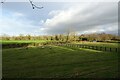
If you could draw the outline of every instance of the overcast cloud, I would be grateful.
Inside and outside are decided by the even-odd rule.
[[[46,20],[44,24],[43,25],[44,31],[47,31],[47,33],[55,34],[64,33],[68,32],[68,30],[72,32],[73,31],[82,33],[82,32],[86,33],[95,32],[106,32],[108,33],[113,31],[113,32],[115,31],[116,33],[117,29],[117,22],[118,16],[117,11],[118,7],[116,3],[82,3],[82,4],[81,6],[79,2],[78,4],[75,4],[66,10],[61,10],[51,11],[49,14],[53,16],[52,18]]]
[[[95,32],[99,33],[104,32],[113,34],[117,34],[118,32],[118,3],[116,2],[75,2],[70,3],[68,2],[61,3],[51,2],[39,3],[35,3],[38,5],[40,4],[44,6],[44,8],[40,10],[33,10],[31,9],[31,5],[28,3],[24,3],[26,2],[20,3],[21,2],[16,3],[12,2],[13,3],[6,3],[3,7],[4,10],[3,11],[2,19],[0,25],[0,31],[1,33],[5,33],[10,35],[29,34],[35,35],[54,34],[61,34],[69,32],[67,31],[74,32],[78,32],[78,34],[91,33],[95,33]]]

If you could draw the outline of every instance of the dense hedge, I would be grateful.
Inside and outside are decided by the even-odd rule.
[[[2,44],[2,48],[15,48],[22,47],[26,47],[31,43],[13,43],[11,44]]]
[[[2,48],[17,48],[22,47],[35,46],[48,45],[63,44],[67,43],[65,42],[44,42],[40,43],[16,43],[6,44],[2,44]]]

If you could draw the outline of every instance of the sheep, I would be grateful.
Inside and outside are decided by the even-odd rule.
[[[40,48],[44,49],[46,47],[43,46]]]
[[[49,49],[53,48],[51,47],[50,45]]]

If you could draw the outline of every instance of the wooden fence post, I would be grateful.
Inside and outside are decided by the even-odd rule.
[[[102,49],[102,47],[100,47],[100,52]]]
[[[111,49],[110,47],[110,51],[111,53]]]
[[[87,50],[89,47],[90,46],[87,46]]]
[[[84,49],[84,44],[83,47]]]
[[[78,46],[81,48],[81,45]]]
[[[90,46],[87,47],[90,49]]]
[[[85,48],[86,48],[85,44],[84,47]]]
[[[71,44],[71,47],[73,47],[73,44]]]
[[[96,50],[98,50],[98,47],[96,45]]]
[[[87,48],[87,45],[84,47]]]
[[[105,50],[106,52],[106,48],[105,46]]]
[[[92,46],[92,49],[94,49],[94,46]]]
[[[81,49],[81,44],[80,47]]]
[[[101,50],[106,51],[107,51],[107,47],[103,47],[93,46],[86,45],[76,44],[61,44],[63,43],[60,44],[58,43],[54,45],[59,46],[74,47],[81,48],[93,49],[103,51]],[[118,52],[119,49],[118,48],[114,48],[114,50],[113,51]],[[112,49],[113,48],[108,48],[108,51],[112,52]],[[33,43],[34,46],[38,46],[40,44],[37,44]],[[15,46],[19,46],[18,47],[22,45],[16,44],[15,45]],[[27,46],[29,45],[27,44],[26,44]],[[44,46],[44,43],[43,44]],[[103,49],[102,50],[102,48],[103,48]]]
[[[116,53],[118,51],[116,47]]]
[[[84,48],[85,48],[84,44],[83,47]]]
[[[93,45],[92,48],[93,50]]]

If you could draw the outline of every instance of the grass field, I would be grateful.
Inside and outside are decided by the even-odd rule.
[[[75,43],[77,42],[71,42],[74,44],[79,44],[88,45],[95,46],[99,46],[104,47],[102,46],[107,47],[115,48],[120,47],[120,44],[118,43],[113,43],[99,42],[86,42],[82,41],[80,42]],[[42,40],[28,40],[30,41],[26,40],[2,40],[4,41],[0,40],[0,43],[4,44],[8,44],[19,43],[38,43],[51,42],[58,42],[56,41],[52,41],[46,40],[48,41]]]
[[[52,46],[52,48],[51,48],[48,46],[44,47],[46,48],[36,47],[32,47],[27,49],[23,48],[18,48],[4,49],[2,50],[3,60],[3,77],[6,78],[48,78],[66,78],[71,77],[76,78],[74,77],[85,78],[117,78],[118,76],[118,54],[116,53],[99,51],[95,50],[85,49],[75,48]]]
[[[120,44],[118,43],[112,43],[100,42],[78,42],[73,44],[77,44],[90,45],[88,46],[92,45],[90,46],[95,46],[108,47],[115,48],[120,47]]]
[[[47,40],[48,41],[42,40],[2,40],[4,41],[0,40],[0,43],[5,44],[20,43],[39,43],[46,42],[50,42]]]

